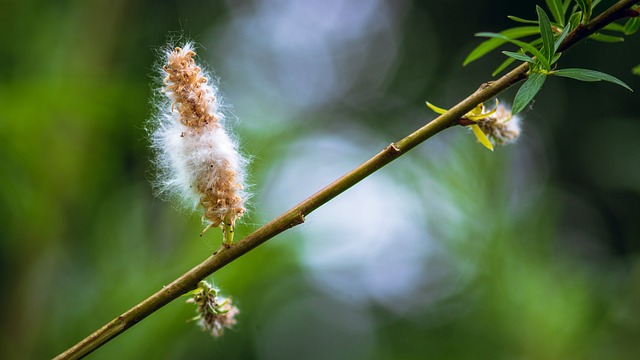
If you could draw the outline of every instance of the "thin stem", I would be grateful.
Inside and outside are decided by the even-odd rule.
[[[576,44],[580,41],[585,39],[590,35],[600,30],[609,24],[615,21],[632,15],[628,11],[631,6],[639,2],[639,0],[621,0],[609,8],[585,25],[580,24],[577,28],[568,35],[559,47],[558,51],[561,52]]]
[[[228,247],[223,246],[220,250],[151,296],[105,325],[75,345],[56,357],[56,359],[75,359],[85,356],[159,309],[183,294],[196,288],[201,280],[263,243],[288,229],[304,222],[305,216],[421,143],[449,127],[457,124],[457,120],[480,103],[487,101],[527,77],[528,63],[523,63],[512,71],[495,81],[484,83],[479,89],[445,113],[406,137],[388,146],[379,153],[359,166],[300,203],[247,236],[239,242]],[[585,26],[580,26],[569,35],[559,48],[564,51],[608,24],[625,16],[627,9],[640,0],[621,0]]]

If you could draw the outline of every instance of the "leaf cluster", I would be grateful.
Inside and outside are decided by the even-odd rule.
[[[529,68],[528,78],[519,90],[514,100],[512,111],[514,115],[526,107],[540,90],[548,76],[552,75],[570,78],[582,81],[608,81],[624,87],[631,91],[630,87],[616,77],[597,71],[577,68],[561,69],[556,69],[556,64],[562,55],[559,51],[566,37],[580,26],[586,25],[592,17],[594,9],[601,0],[574,0],[572,5],[572,0],[545,0],[551,15],[551,19],[540,6],[536,6],[537,20],[529,20],[509,15],[510,19],[526,25],[510,28],[499,33],[485,32],[477,33],[476,36],[490,38],[474,48],[464,61],[464,66],[478,59],[495,49],[507,43],[511,43],[520,48],[517,52],[501,51],[508,58],[493,72],[494,76],[502,72],[516,60],[528,63]],[[625,38],[619,35],[633,35],[640,26],[640,17],[635,16],[628,19],[624,24],[612,23],[604,27],[602,31],[593,33],[588,37],[598,41],[609,42],[622,42]],[[631,71],[640,75],[640,64]],[[522,39],[536,35],[534,39],[527,41]],[[615,36],[609,33],[616,32],[620,34]],[[637,12],[638,7],[634,5],[633,9]]]

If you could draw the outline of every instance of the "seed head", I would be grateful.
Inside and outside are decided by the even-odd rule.
[[[203,208],[202,220],[208,225],[205,230],[211,227],[223,227],[228,236],[233,230],[236,220],[244,214],[247,195],[244,189],[244,168],[246,161],[238,151],[237,143],[228,135],[224,125],[224,116],[218,92],[209,75],[195,64],[193,44],[187,43],[183,48],[177,47],[165,52],[165,62],[161,69],[165,76],[162,91],[166,98],[159,107],[158,115],[155,120],[153,135],[153,146],[158,155],[157,163],[162,173],[159,182],[161,192],[166,192],[177,196],[190,206]]]

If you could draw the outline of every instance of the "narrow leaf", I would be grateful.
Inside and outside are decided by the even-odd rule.
[[[593,8],[592,3],[590,0],[575,0],[578,4],[582,11],[582,17],[581,21],[584,25],[585,24],[590,20]]]
[[[502,53],[514,59],[526,62],[533,63],[534,61],[531,57],[523,53],[519,52],[517,52],[503,51]]]
[[[588,38],[598,41],[608,43],[612,43],[623,42],[625,38],[621,37],[608,35],[600,33],[594,33]]]
[[[633,17],[635,18],[630,18],[625,25],[623,29],[625,29],[623,31],[625,35],[631,35],[635,33],[638,29],[640,26],[640,17]]]
[[[180,296],[186,297],[185,296],[189,297],[193,295],[202,291],[202,288],[199,287],[186,293]]]
[[[564,0],[563,5],[563,11],[565,15],[567,11],[571,2],[571,0]]]
[[[515,97],[512,109],[512,114],[517,114],[527,106],[539,91],[544,83],[546,78],[545,74],[535,72],[530,74],[528,78],[518,91]]]
[[[537,27],[538,25],[538,21],[536,20],[529,20],[514,16],[509,15],[508,18],[516,22],[528,24],[535,24]]]
[[[593,70],[576,68],[570,68],[568,69],[563,69],[555,71],[551,74],[558,76],[570,78],[582,81],[592,82],[599,81],[605,81],[613,83],[621,86],[629,90],[629,91],[633,91],[628,85],[619,79],[611,75],[601,72]]]
[[[580,8],[583,12],[588,8],[591,7],[587,4],[586,0],[576,0],[576,2]]]
[[[561,24],[559,25],[564,26],[564,14],[565,14],[563,5],[562,0],[545,0],[546,3],[556,23]]]
[[[495,38],[484,41],[471,51],[465,60],[463,64],[464,65],[476,60],[491,51],[508,42],[502,39]],[[516,27],[502,31],[500,34],[512,39],[516,39],[532,35],[539,34],[539,26],[524,26],[522,27]]]
[[[527,43],[517,40],[512,39],[501,34],[486,32],[476,33],[476,36],[494,38],[504,40],[508,42],[512,43],[533,54],[543,65],[545,69],[549,69],[550,67],[548,59],[537,49],[533,46]]]
[[[607,24],[602,30],[615,31],[622,33],[626,32],[625,31],[625,27],[624,26],[617,23],[609,23],[611,24]]]
[[[570,30],[570,26],[566,26],[563,30],[559,37],[556,40],[554,46],[554,53],[557,52],[558,49],[568,34]]]
[[[579,11],[572,14],[569,19],[568,24],[569,25],[571,30],[575,29],[579,24],[582,13]]]
[[[512,64],[515,59],[509,57],[500,65],[493,71],[491,75],[494,76],[498,75],[500,73],[505,69],[511,64]],[[543,41],[539,38],[529,43],[530,45],[534,46],[534,47],[539,45]]]
[[[540,6],[536,6],[536,9],[540,24],[539,25],[541,35],[543,42],[543,49],[542,49],[546,59],[550,62],[552,56],[554,51],[553,31],[551,27],[550,20],[545,12]],[[546,2],[549,3],[549,1]],[[549,68],[546,69],[549,70]]]

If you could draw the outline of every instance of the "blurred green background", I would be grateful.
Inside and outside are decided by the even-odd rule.
[[[208,63],[221,79],[220,87],[238,119],[233,128],[251,159],[252,207],[237,236],[241,237],[436,116],[424,105],[425,99],[447,108],[474,91],[503,59],[498,53],[462,68],[463,57],[479,42],[472,33],[512,27],[507,15],[535,18],[535,1],[412,1],[408,0],[306,1],[265,0],[241,1],[32,1],[4,0],[0,17],[0,200],[2,308],[1,359],[32,359],[54,357],[207,257],[219,245],[220,233],[212,230],[202,239],[198,216],[155,197],[150,182],[154,174],[145,127],[154,107],[148,102],[155,84],[157,53],[169,40],[191,39],[199,44],[199,61]],[[637,35],[620,44],[585,43],[566,54],[559,66],[603,70],[626,81],[637,93],[606,83],[589,84],[551,78],[531,108],[524,111],[524,133],[517,144],[488,152],[463,128],[453,128],[435,137],[309,216],[305,224],[276,238],[216,273],[212,280],[241,308],[239,324],[220,339],[213,339],[186,320],[194,315],[194,306],[176,300],[90,355],[94,359],[425,359],[636,359],[640,351],[640,120],[637,107],[640,79],[629,72],[640,60],[640,41]],[[513,88],[500,98],[508,103],[515,93]]]

